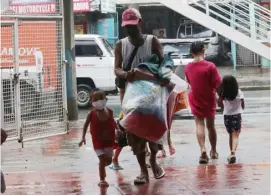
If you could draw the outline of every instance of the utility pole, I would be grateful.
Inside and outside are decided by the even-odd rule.
[[[64,36],[65,44],[65,58],[67,62],[66,69],[66,80],[67,98],[68,120],[78,120],[77,96],[77,87],[76,74],[75,53],[74,29],[74,19],[73,4],[73,0],[63,0],[64,25],[64,30],[65,38]]]

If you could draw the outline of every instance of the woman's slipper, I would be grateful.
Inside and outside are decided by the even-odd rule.
[[[236,156],[234,155],[230,155],[228,158],[228,163],[231,164],[237,163],[236,162]]]
[[[176,152],[174,147],[172,145],[171,147],[170,145],[169,150],[170,155],[174,155],[175,153]]]
[[[142,185],[148,183],[149,181],[148,177],[147,177],[142,174],[139,176],[138,175],[134,181],[134,184],[137,185]]]
[[[200,157],[199,159],[199,163],[202,164],[207,164],[209,160],[208,156],[207,156],[206,152],[203,152]]]
[[[103,187],[108,187],[109,185],[106,181],[102,180],[98,183],[98,186]]]
[[[211,159],[218,159],[219,158],[219,154],[217,152],[213,153],[214,152],[210,151],[210,155]]]
[[[119,164],[112,163],[109,167],[110,169],[115,170],[123,170],[123,166],[122,168]]]

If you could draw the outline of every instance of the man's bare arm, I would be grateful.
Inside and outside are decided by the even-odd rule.
[[[157,55],[160,61],[161,64],[163,60],[164,60],[163,49],[163,48],[159,40],[156,36],[153,37],[152,46],[152,52]]]
[[[123,59],[122,58],[121,52],[122,48],[121,41],[119,41],[116,43],[115,52],[115,63],[114,67],[115,75],[120,78],[126,79],[126,73],[127,72],[123,71],[122,66]]]

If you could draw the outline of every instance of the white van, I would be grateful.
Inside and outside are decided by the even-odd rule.
[[[75,35],[75,43],[76,65],[77,89],[77,102],[79,107],[85,107],[89,106],[90,101],[89,99],[91,90],[94,88],[99,88],[107,92],[114,92],[118,90],[115,85],[114,62],[114,50],[105,38],[99,35],[94,35],[90,34],[88,35]]]

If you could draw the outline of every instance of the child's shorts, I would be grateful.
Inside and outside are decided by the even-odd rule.
[[[113,152],[114,154],[113,149],[112,147],[110,147],[106,148],[96,149],[94,150],[98,157],[102,155],[104,155],[108,157],[113,157]]]
[[[233,115],[224,115],[224,123],[227,130],[229,134],[230,134],[235,131],[240,131],[241,129],[241,125],[242,119],[241,114],[237,114]]]

